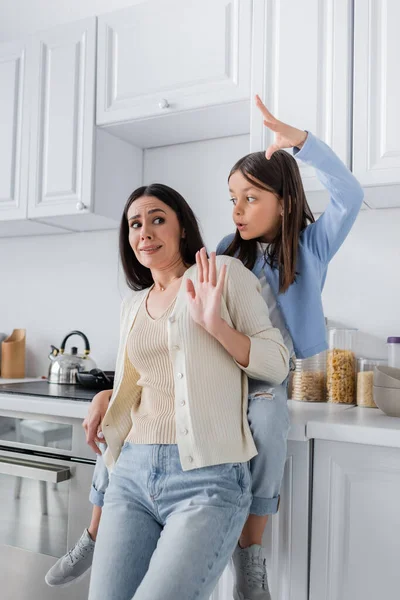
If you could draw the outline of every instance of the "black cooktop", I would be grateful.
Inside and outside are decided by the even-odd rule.
[[[27,382],[0,384],[0,393],[15,394],[23,395],[48,397],[64,399],[90,402],[97,392],[79,385],[49,383],[46,379],[41,381]]]

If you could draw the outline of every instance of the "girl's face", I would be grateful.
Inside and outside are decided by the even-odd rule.
[[[258,238],[266,242],[272,241],[279,230],[282,222],[282,206],[279,197],[275,194],[251,184],[243,175],[240,171],[235,171],[231,176],[229,180],[229,189],[233,206],[233,219],[242,239],[248,240]]]
[[[146,267],[152,270],[168,270],[182,262],[180,243],[183,233],[177,215],[173,209],[154,196],[143,196],[133,201],[128,210],[127,216],[129,227],[129,243],[139,262]]]

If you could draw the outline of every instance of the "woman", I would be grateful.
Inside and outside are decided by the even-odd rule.
[[[251,503],[249,461],[257,453],[247,420],[247,375],[279,384],[287,378],[289,357],[279,330],[272,328],[257,278],[237,260],[229,257],[207,258],[194,214],[181,195],[166,186],[156,184],[135,190],[126,203],[120,231],[120,253],[127,281],[133,292],[122,304],[120,344],[113,392],[101,427],[108,447],[103,458],[111,472],[94,553],[89,599],[142,600],[208,598],[231,555],[248,514]]]

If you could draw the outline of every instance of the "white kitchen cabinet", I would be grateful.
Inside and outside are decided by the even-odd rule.
[[[167,3],[159,0],[138,1],[134,6],[99,17],[98,24],[97,121],[100,125],[131,122],[129,127],[115,125],[116,135],[127,136],[143,147],[149,147],[237,134],[248,133],[249,102],[251,71],[251,34],[252,0],[172,0]]]
[[[96,17],[78,22],[65,25],[33,35],[23,43],[5,44],[0,47],[0,81],[2,93],[0,99],[0,237],[105,229],[118,227],[127,196],[142,182],[142,150],[95,127]]]
[[[26,44],[22,42],[0,44],[0,185],[0,220],[24,218],[26,213],[28,174],[29,114],[29,96],[26,84]]]
[[[45,224],[32,222],[26,220],[28,193],[29,140],[29,127],[30,95],[27,78],[27,54],[29,50],[27,42],[12,42],[0,44],[0,193],[0,237],[12,237],[16,235],[38,235],[60,231]]]
[[[398,506],[400,494],[400,450],[376,446],[316,440],[315,444],[313,484],[310,600],[375,600],[380,597],[389,600],[397,600],[399,596],[400,578],[398,559],[400,552],[400,515]]]
[[[74,214],[79,210],[92,209],[92,163],[94,152],[94,123],[96,19],[88,19],[70,25],[57,27],[34,36],[29,55],[31,104],[32,114],[30,133],[30,172],[28,217],[32,218]]]
[[[351,111],[352,39],[352,0],[305,0],[298,2],[291,0],[254,0],[254,46],[256,50],[253,57],[252,95],[258,93],[272,113],[279,119],[299,128],[311,131],[328,144],[349,168],[351,155]],[[311,207],[316,212],[321,212],[327,205],[328,195],[315,175],[315,170],[298,161],[307,197]],[[251,109],[251,151],[264,150],[271,143],[272,135],[264,126],[260,113],[252,102]]]
[[[400,206],[400,115],[399,111],[400,99],[399,61],[400,51],[400,38],[398,28],[400,20],[400,3],[396,0],[355,0],[354,87],[354,127],[353,150],[353,171],[365,188],[366,203],[375,208]]]
[[[96,18],[90,18],[79,22],[57,27],[34,36],[31,51],[29,55],[32,112],[30,136],[30,167],[28,217],[71,230],[80,230],[110,228],[119,222],[125,201],[131,191],[141,183],[142,153],[136,148],[102,131],[95,131],[95,70],[96,48]]]
[[[281,493],[281,501],[278,513],[269,520],[264,536],[263,543],[268,553],[267,565],[271,594],[274,600],[308,600],[308,575],[310,498],[309,479],[311,475],[311,442],[289,441],[283,483]],[[232,600],[233,579],[230,567],[226,568],[210,600]]]

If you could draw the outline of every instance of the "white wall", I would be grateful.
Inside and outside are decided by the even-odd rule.
[[[348,238],[331,263],[323,295],[325,313],[330,320],[359,329],[357,350],[359,355],[386,358],[386,338],[391,335],[400,335],[400,209],[386,209],[382,210],[366,210],[361,212]]]
[[[185,198],[189,202],[200,222],[205,243],[210,249],[214,249],[223,236],[234,230],[231,217],[232,206],[228,189],[227,179],[231,168],[239,158],[249,152],[250,143],[249,136],[241,135],[232,137],[151,149],[145,151],[144,158],[144,183],[155,181],[175,187]]]
[[[46,375],[50,343],[58,346],[66,332],[80,328],[89,338],[98,367],[113,370],[118,340],[119,302],[126,289],[121,271],[118,267],[117,232],[103,232],[0,240],[0,332],[10,333],[14,327],[27,328],[27,375]],[[323,296],[326,315],[331,321],[360,329],[358,351],[360,355],[386,357],[385,339],[389,335],[400,335],[400,209],[374,211],[368,210],[362,212],[347,240],[331,263]],[[208,248],[213,249],[224,234],[232,230],[230,206],[226,180],[230,168],[237,158],[248,151],[247,135],[221,140],[214,140],[146,151],[144,173],[146,183],[157,180],[177,188],[187,199],[200,219]]]
[[[88,336],[94,358],[101,369],[114,369],[114,358],[118,342],[119,312],[120,299],[125,292],[125,288],[119,277],[117,246],[117,232],[102,232],[5,239],[0,239],[0,331],[9,334],[13,328],[27,328],[27,376],[46,376],[49,362],[47,358],[51,344],[58,347],[66,334],[73,329],[81,330]],[[76,345],[82,350],[82,342],[75,336],[66,346]]]

